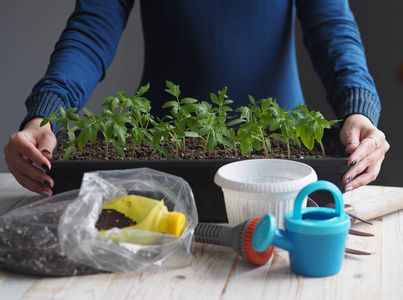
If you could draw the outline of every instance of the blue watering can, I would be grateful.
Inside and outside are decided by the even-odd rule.
[[[265,251],[270,245],[281,248],[289,252],[291,268],[295,273],[311,277],[321,277],[333,275],[339,272],[341,268],[345,251],[345,246],[350,226],[350,218],[344,211],[344,206],[342,194],[337,186],[329,182],[321,180],[308,185],[299,192],[294,203],[294,210],[285,214],[284,221],[285,230],[278,229],[276,226],[277,222],[275,216],[268,214],[264,215],[257,224],[253,235],[252,244],[253,248],[259,252]],[[335,201],[335,208],[315,207],[302,208],[303,201],[308,195],[317,190],[326,190],[331,192]]]

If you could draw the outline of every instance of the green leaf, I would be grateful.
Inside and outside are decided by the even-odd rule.
[[[307,149],[312,150],[314,145],[314,137],[311,133],[311,131],[307,128],[305,127],[301,129],[300,134],[300,138],[302,142],[305,146]]]
[[[189,103],[182,107],[183,112],[186,114],[197,113],[199,108],[199,107],[198,103]]]
[[[234,101],[229,99],[225,100],[222,102],[222,105],[228,105],[234,103]]]
[[[87,117],[95,117],[95,116],[91,111],[86,108],[83,108],[84,116]]]
[[[86,146],[88,139],[88,128],[83,128],[85,129],[82,129],[78,137],[78,146],[79,150],[81,150]]]
[[[117,151],[120,156],[125,157],[125,154],[122,148],[118,143],[116,140],[112,139],[110,141],[112,145]]]
[[[69,127],[69,120],[66,118],[64,118],[60,120],[62,123],[63,128],[68,129]]]
[[[75,107],[73,108],[71,108],[67,109],[66,113],[66,117],[72,120],[76,120],[74,119],[79,116],[76,113],[75,115],[75,111],[77,111],[77,108]]]
[[[185,131],[185,136],[187,137],[198,138],[199,136],[200,135],[196,132],[192,131],[187,131],[186,133]]]
[[[217,134],[221,135],[225,135],[224,136],[228,134],[228,130],[226,126],[224,124],[220,123],[214,126],[214,130]]]
[[[269,138],[265,139],[265,144],[268,151],[269,152],[271,152],[271,143]]]
[[[149,91],[150,87],[150,83],[148,83],[145,85],[140,87],[136,94],[139,96],[141,96],[145,94],[145,93]]]
[[[98,131],[96,127],[96,125],[92,125],[87,127],[87,137],[90,142],[94,142],[97,138],[97,135]]]
[[[111,138],[113,135],[114,131],[114,127],[115,123],[114,123],[110,120],[108,120],[105,124],[105,133],[107,137],[107,138]]]
[[[224,99],[228,97],[227,96],[226,94],[228,89],[229,88],[225,87],[220,91],[218,92],[219,96],[219,104],[222,104]]]
[[[218,104],[219,103],[217,95],[213,94],[215,93],[210,93],[210,99],[211,99],[213,103]]]
[[[202,125],[202,123],[197,119],[193,117],[188,117],[184,119],[184,121],[187,127],[192,129],[193,128],[201,127]]]
[[[76,124],[77,126],[82,128],[86,126],[87,122],[86,120],[79,120],[75,122],[75,126]]]
[[[103,117],[108,117],[114,114],[113,113],[111,110],[107,109],[103,109],[102,114]]]
[[[115,126],[116,130],[116,135],[121,145],[124,146],[126,143],[126,135],[127,131],[125,126],[124,125],[122,126]]]
[[[61,105],[59,109],[60,110],[61,118],[66,117],[66,111]]]
[[[157,154],[161,156],[163,156],[170,160],[172,160],[173,159],[169,152],[165,149],[160,147],[156,149]]]
[[[249,142],[245,140],[241,140],[240,144],[240,148],[243,155],[247,155],[250,154],[253,149],[252,144]]]
[[[67,134],[70,141],[74,141],[76,138],[75,134],[73,134],[75,133],[71,131],[67,131]]]
[[[112,120],[116,122],[116,121],[125,123],[129,123],[131,121],[130,114],[124,113],[126,114],[117,114],[112,117]]]
[[[183,120],[177,124],[175,129],[174,131],[181,136],[183,136],[185,133],[185,121]]]
[[[199,135],[202,136],[206,136],[212,129],[213,128],[209,125],[208,125],[204,127],[199,130]]]
[[[301,144],[299,140],[296,136],[292,136],[294,137],[291,137],[292,141],[299,147],[301,147]]]
[[[110,97],[105,98],[103,102],[102,101],[102,106],[106,106],[110,105],[110,104],[113,100],[115,97],[110,96]]]
[[[317,123],[314,123],[312,128],[314,135],[314,136],[319,143],[322,139],[324,131],[324,128]]]
[[[47,116],[45,117],[44,117],[40,124],[40,128],[41,127],[47,124],[47,123],[51,123],[51,122],[56,119],[52,116]]]
[[[268,99],[263,99],[259,101],[259,102],[261,106],[262,111],[264,112],[270,109],[270,107],[272,104],[273,103],[272,98],[266,98]]]
[[[278,140],[285,143],[288,143],[288,139],[283,136],[283,135],[277,133],[273,133],[268,136],[274,139]]]
[[[282,128],[282,133],[286,139],[290,139],[291,137],[294,133],[294,123],[291,121],[285,121]]]
[[[75,146],[69,146],[66,150],[63,157],[63,160],[68,160],[71,155],[72,151],[73,153],[74,147]]]
[[[76,114],[73,113],[69,114],[69,119],[73,121],[78,121],[79,120],[79,116]]]
[[[331,126],[339,122],[342,122],[343,120],[344,119],[340,119],[338,120],[333,120],[329,121],[329,125]]]
[[[145,130],[142,134],[144,135],[144,142],[148,143],[148,144],[152,145],[153,136],[150,132],[146,131]]]
[[[257,151],[261,150],[262,145],[260,141],[255,139],[252,141],[252,145],[253,149],[257,150]]]
[[[180,104],[186,104],[197,103],[198,101],[197,99],[191,98],[184,98],[180,100]]]
[[[233,150],[235,150],[235,146],[232,142],[227,140],[227,139],[222,138],[221,140],[220,138],[220,142],[226,146],[227,147]]]
[[[221,106],[220,109],[221,112],[224,112],[233,111],[233,109],[227,106]]]
[[[163,108],[178,107],[179,107],[179,106],[178,102],[174,101],[167,101],[169,102],[165,102],[162,107]]]
[[[252,105],[255,105],[256,103],[256,102],[253,96],[249,95],[249,97],[248,97],[250,102],[251,102]]]
[[[125,96],[126,97],[122,97],[118,100],[120,100],[119,103],[120,101],[120,106],[123,108],[129,107],[131,105],[131,101],[130,98]]]
[[[112,113],[119,105],[119,99],[117,97],[113,97],[109,104],[108,105],[108,111],[112,112],[111,113],[112,115]]]
[[[218,142],[216,133],[213,131],[212,131],[209,138],[207,145],[207,149],[211,149],[215,147],[216,145],[217,147],[217,142]]]
[[[180,86],[173,83],[169,81],[166,81],[166,86],[169,88],[164,90],[177,98],[181,95]]]

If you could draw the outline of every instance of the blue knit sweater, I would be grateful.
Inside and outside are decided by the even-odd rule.
[[[376,125],[378,121],[381,107],[373,80],[369,74],[357,24],[346,0],[168,0],[141,0],[141,12],[145,42],[145,60],[142,84],[149,82],[152,86],[147,96],[152,101],[153,113],[160,114],[161,104],[169,99],[164,91],[165,81],[169,80],[181,86],[182,95],[208,101],[210,92],[216,92],[226,86],[235,107],[249,104],[248,94],[258,99],[272,97],[282,106],[286,104],[291,108],[304,101],[298,75],[294,37],[294,26],[296,14],[300,19],[304,35],[304,41],[316,70],[327,92],[327,99],[338,118],[346,118],[349,114],[359,113],[365,115]],[[53,52],[46,74],[34,87],[26,102],[28,113],[21,126],[34,117],[47,115],[52,111],[59,111],[59,106],[82,108],[98,82],[103,79],[116,51],[119,40],[133,5],[133,0],[78,0],[74,11]]]

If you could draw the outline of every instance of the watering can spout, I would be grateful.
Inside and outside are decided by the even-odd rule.
[[[262,216],[257,225],[254,232],[252,241],[252,245],[255,250],[259,252],[263,252],[271,245],[291,252],[293,247],[292,243],[287,232],[276,227],[277,221],[275,216],[267,214]]]
[[[281,248],[291,253],[293,249],[293,245],[291,240],[290,239],[288,232],[280,229],[276,228],[276,230],[272,244],[272,245],[276,247]]]

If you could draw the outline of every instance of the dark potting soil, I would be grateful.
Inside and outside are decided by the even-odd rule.
[[[0,218],[0,269],[8,270],[28,275],[51,276],[61,276],[84,275],[106,273],[105,271],[97,269],[78,263],[72,261],[67,257],[60,254],[60,250],[58,242],[58,224],[63,211],[55,211],[57,210],[32,215],[20,220],[16,219]],[[103,209],[96,224],[97,230],[106,230],[116,227],[120,228],[134,225],[137,223],[116,210]]]
[[[99,230],[108,230],[115,227],[116,228],[122,228],[131,226],[136,225],[135,221],[125,216],[124,214],[112,209],[103,209],[95,225],[95,227]]]
[[[175,144],[173,140],[168,140],[163,146],[170,154],[174,159],[247,159],[270,158],[288,158],[286,144],[277,140],[271,140],[271,150],[268,157],[265,156],[263,149],[258,151],[253,151],[248,155],[243,155],[239,149],[236,152],[220,143],[215,147],[206,151],[205,157],[203,158],[203,141],[199,138],[187,138],[184,148],[179,149],[179,156],[176,158],[175,149]],[[152,146],[144,142],[134,148],[133,153],[133,143],[129,140],[124,147],[125,157],[120,156],[114,147],[109,144],[108,151],[108,160],[166,160],[166,158],[160,156]],[[89,144],[83,150],[74,149],[68,160],[105,160],[105,143],[101,140],[97,140]],[[339,131],[335,128],[325,130],[325,134],[322,140],[325,150],[325,157],[330,157],[334,158],[346,156],[343,148],[340,143]],[[290,158],[323,158],[322,152],[319,144],[315,142],[315,147],[310,150],[303,146],[299,146],[291,142],[290,147]],[[52,160],[62,160],[65,152],[65,148],[62,141],[58,146],[56,154],[55,153]]]
[[[0,218],[0,270],[8,270],[22,274],[40,276],[61,276],[84,275],[105,273],[105,271],[97,269],[72,261],[67,256],[62,255],[58,241],[58,223],[63,211],[48,211],[46,212],[29,215],[24,218],[19,219],[4,217]]]

